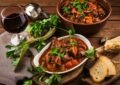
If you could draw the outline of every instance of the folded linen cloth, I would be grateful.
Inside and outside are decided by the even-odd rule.
[[[7,49],[4,47],[8,44],[11,44],[9,43],[11,38],[11,34],[10,34],[6,32],[5,32],[1,34],[0,37],[0,85],[3,85],[1,84],[6,85],[16,85],[16,82],[19,80],[24,78],[25,77],[31,77],[31,72],[30,74],[27,70],[28,67],[30,67],[30,58],[24,57],[24,61],[23,59],[22,63],[23,64],[22,67],[23,65],[22,69],[17,72],[14,72],[14,67],[11,63],[11,60],[7,58],[6,57],[6,53]]]

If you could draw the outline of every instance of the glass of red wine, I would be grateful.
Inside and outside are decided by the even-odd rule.
[[[28,21],[23,9],[20,5],[11,5],[7,7],[2,9],[1,14],[2,19],[1,20],[2,25],[7,32],[14,34],[16,34],[16,36],[18,39],[16,40],[19,40],[20,36],[18,34],[23,31],[24,31],[28,23]],[[13,39],[11,39],[11,42],[13,43],[16,41]],[[15,39],[15,36],[14,37]]]

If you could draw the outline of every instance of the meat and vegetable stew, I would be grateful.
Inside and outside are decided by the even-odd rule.
[[[106,17],[106,12],[104,8],[99,4],[100,3],[96,1],[98,0],[64,0],[63,4],[61,8],[61,12],[63,16],[69,20],[70,20],[77,23],[83,23],[90,24],[98,22]]]
[[[83,55],[86,50],[88,50],[88,47],[87,46],[81,39],[73,37],[69,37],[64,39],[59,40],[56,38],[53,39],[51,44],[49,48],[46,51],[41,57],[39,60],[40,65],[44,67],[46,71],[47,70],[53,72],[60,72],[65,71],[79,64],[80,62],[81,64],[81,61],[85,59],[85,56]]]

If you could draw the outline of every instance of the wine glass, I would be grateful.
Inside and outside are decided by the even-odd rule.
[[[15,37],[11,39],[11,43],[15,45],[19,44],[20,40],[19,42],[20,38],[19,33],[23,31],[24,31],[24,30],[26,27],[28,23],[28,21],[23,9],[20,5],[11,5],[7,7],[2,9],[1,14],[2,19],[1,20],[2,25],[7,32],[14,34],[16,34],[16,36],[13,36]]]

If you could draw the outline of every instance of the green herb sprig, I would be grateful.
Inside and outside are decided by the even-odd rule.
[[[27,51],[29,47],[29,44],[25,41],[27,40],[22,40],[19,45],[15,46],[8,45],[5,47],[9,49],[6,54],[7,57],[13,60],[12,63],[14,66],[17,66],[19,62],[24,55]]]
[[[88,58],[93,58],[95,54],[95,52],[94,48],[90,48],[92,49],[88,49],[85,53],[85,56]]]
[[[29,68],[28,67],[28,71],[34,75],[41,74],[39,73],[44,73],[45,69],[41,66],[37,66],[39,67]]]
[[[23,84],[24,85],[33,85],[33,81],[31,80],[25,80]]]
[[[43,32],[44,34],[46,30],[47,31],[51,28],[55,28],[58,24],[59,23],[59,19],[57,15],[51,15],[48,19],[38,20],[40,21],[33,22],[28,25],[26,29],[27,32],[30,33],[31,36],[35,37],[35,38],[43,35]]]
[[[70,12],[70,7],[69,6],[65,6],[64,8],[63,6],[63,11],[67,14],[71,13]]]
[[[59,52],[60,48],[51,48],[50,53],[51,55],[61,57],[59,58],[63,58],[64,57],[66,53],[64,51],[63,53]]]
[[[70,37],[74,35],[75,33],[75,28],[73,27],[69,27],[68,29],[68,33],[70,36]]]
[[[88,7],[87,0],[83,0],[81,3],[79,0],[74,0],[74,1],[70,3],[80,12],[82,16],[86,16],[85,15],[83,11],[86,9],[88,9]]]
[[[36,78],[32,80],[37,83],[38,82],[46,83],[44,84],[47,85],[60,85],[61,83],[61,76],[57,74],[50,74],[50,75],[46,73],[44,68],[41,66],[33,68],[29,68],[29,72],[30,72],[34,75],[32,76]],[[32,79],[33,78],[30,79],[26,81],[23,82],[26,83],[26,85],[28,84],[27,83],[31,83]],[[39,75],[39,76],[38,77],[38,75]],[[32,84],[30,84],[30,85],[31,85]]]
[[[60,85],[61,80],[61,76],[56,74],[54,74],[52,75],[44,81],[46,85]]]

